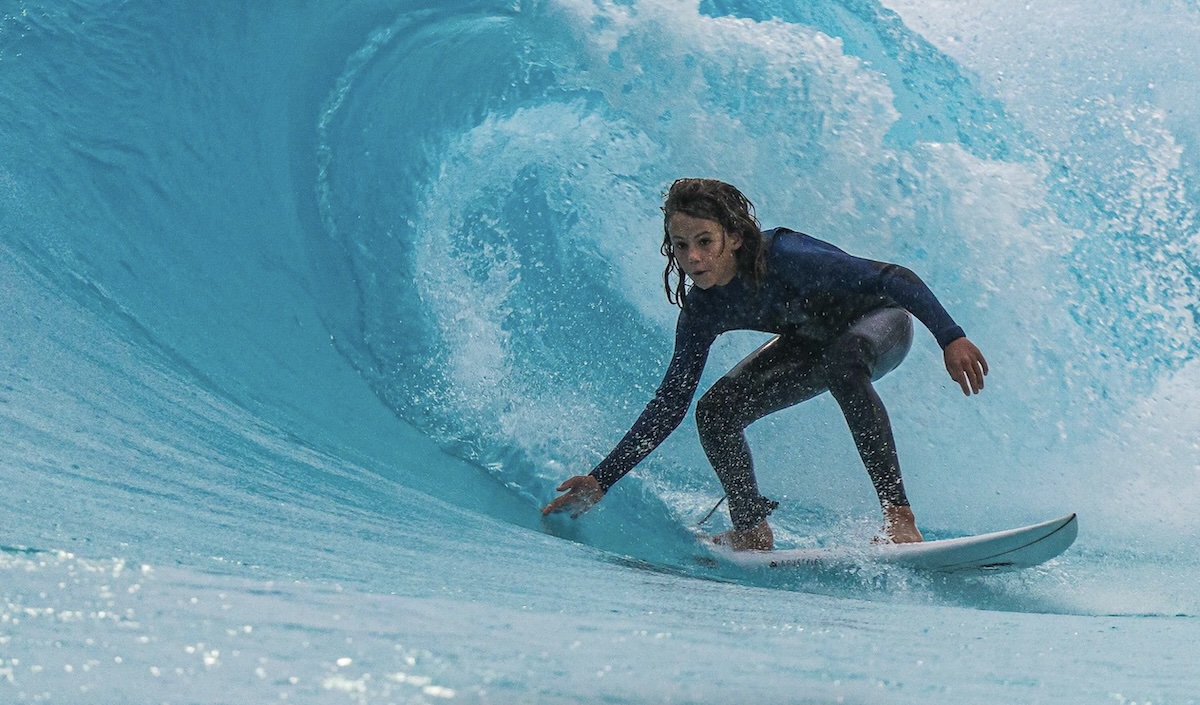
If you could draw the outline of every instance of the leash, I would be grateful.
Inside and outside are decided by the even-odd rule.
[[[697,529],[698,528],[703,525],[717,510],[720,506],[726,499],[727,495],[724,495],[716,504],[696,525]]]

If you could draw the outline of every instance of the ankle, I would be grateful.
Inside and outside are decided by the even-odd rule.
[[[884,519],[883,532],[887,540],[893,543],[910,543],[923,541],[923,536],[916,526],[915,516],[910,506],[904,505],[888,505],[883,507],[883,515]]]

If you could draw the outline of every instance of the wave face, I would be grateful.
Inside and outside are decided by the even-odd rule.
[[[23,1],[0,6],[0,370],[0,463],[9,497],[0,530],[0,683],[22,700],[168,701],[467,702],[725,702],[743,692],[773,700],[927,702],[1193,702],[1200,673],[1167,646],[1196,636],[1198,561],[1178,548],[1200,538],[1196,455],[1200,398],[1200,103],[1200,16],[1194,3],[1071,6],[862,1],[588,0],[269,2],[138,6],[102,0]],[[763,225],[799,228],[863,256],[904,263],[922,275],[992,363],[985,393],[967,401],[945,377],[936,343],[921,331],[906,364],[878,384],[896,428],[909,493],[928,537],[964,535],[1080,512],[1083,533],[1071,553],[1035,572],[949,581],[882,569],[767,578],[696,563],[693,527],[722,493],[688,422],[584,519],[542,520],[537,511],[561,480],[602,459],[652,395],[670,354],[675,312],[661,292],[661,193],[684,174],[734,182],[756,203]],[[782,501],[774,520],[781,545],[867,542],[877,523],[875,500],[835,404],[821,398],[750,429],[763,492]],[[712,351],[704,387],[764,340],[761,334],[727,334]]]

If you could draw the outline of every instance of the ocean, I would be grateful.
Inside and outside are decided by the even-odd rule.
[[[482,703],[672,703],[1189,705],[1200,697],[1200,193],[1200,8],[1194,0],[951,3],[944,0],[212,0],[0,0],[0,697],[0,703]],[[662,293],[662,193],[680,175],[734,182],[756,203],[763,226],[797,228],[862,256],[904,264],[921,275],[990,361],[984,393],[967,399],[946,375],[935,340],[920,326],[907,362],[876,385],[892,415],[909,497],[927,539],[969,535],[1079,513],[1080,537],[1064,555],[1032,570],[979,577],[939,576],[872,564],[836,571],[746,572],[706,560],[695,534],[729,528],[723,509],[696,527],[722,494],[690,419],[583,518],[539,515],[558,483],[604,458],[654,393],[670,354],[676,311]],[[763,493],[781,502],[772,520],[778,546],[866,545],[879,529],[879,507],[837,406],[827,396],[774,415],[749,429]],[[722,336],[709,359],[702,390],[767,337],[749,331]]]

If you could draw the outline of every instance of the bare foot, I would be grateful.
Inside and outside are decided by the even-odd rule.
[[[910,506],[883,506],[884,523],[883,527],[884,537],[880,537],[879,542],[884,543],[914,543],[923,541],[923,536],[916,526],[913,512]]]
[[[773,551],[774,543],[773,532],[765,519],[758,524],[748,529],[740,530],[735,529],[713,536],[712,540],[716,544],[729,547],[736,551],[754,550],[761,551]]]

